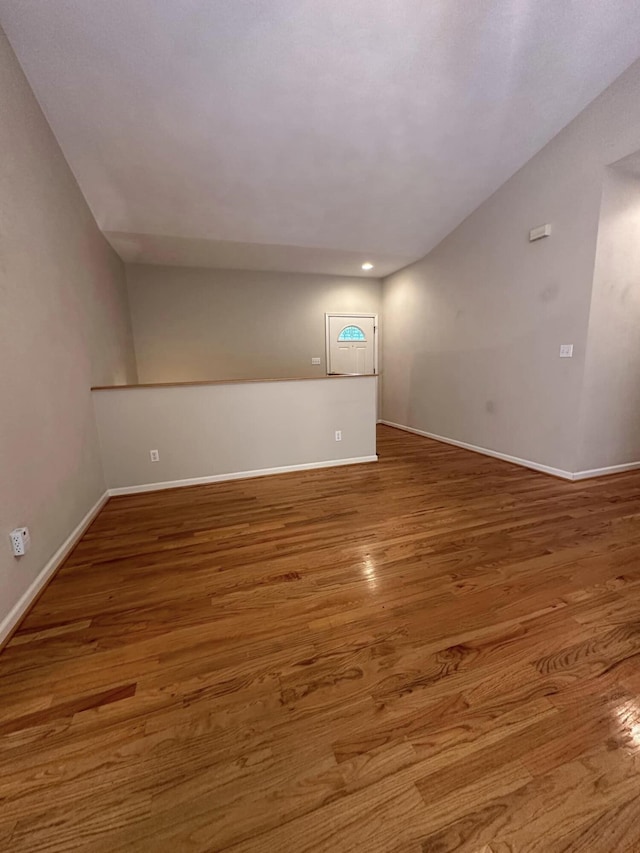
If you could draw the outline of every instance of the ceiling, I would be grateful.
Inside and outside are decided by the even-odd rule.
[[[424,255],[548,141],[640,55],[640,3],[631,0],[267,0],[0,0],[0,19],[100,227],[125,260],[365,275],[359,267],[366,259],[376,264],[370,275],[384,275]]]

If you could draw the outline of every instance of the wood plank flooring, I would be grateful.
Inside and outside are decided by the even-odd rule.
[[[382,426],[379,433],[380,463],[112,498],[0,656],[0,850],[21,851],[204,851],[320,853],[483,853],[640,851],[640,472],[573,484]]]

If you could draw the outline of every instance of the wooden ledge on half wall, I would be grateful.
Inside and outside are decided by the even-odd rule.
[[[243,379],[201,380],[182,382],[162,382],[100,386],[92,386],[90,391],[102,391],[147,388],[180,387],[253,383],[262,383],[323,380],[332,379],[353,379],[379,377],[380,373],[372,374],[326,374],[321,376]]]

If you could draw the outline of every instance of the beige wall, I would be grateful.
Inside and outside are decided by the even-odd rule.
[[[604,166],[640,148],[640,115],[637,110],[637,96],[640,89],[640,63],[635,64],[590,106],[424,259],[386,279],[383,286],[384,352],[383,418],[397,423],[571,472],[590,461],[578,457],[578,423]],[[527,242],[530,228],[551,222],[553,236],[533,244]],[[560,343],[574,343],[574,359],[558,359]]]
[[[111,489],[213,477],[293,466],[305,467],[338,460],[355,460],[375,456],[376,378],[362,376],[276,382],[258,382],[95,391],[94,401],[101,442],[106,480]],[[150,462],[150,449],[159,450],[160,462]],[[335,442],[335,430],[342,430],[342,441]]]
[[[122,264],[103,239],[7,42],[0,29],[0,401],[0,635],[3,621],[60,545],[102,494],[105,488],[90,392],[92,383],[111,383],[136,379]],[[32,549],[18,561],[10,553],[9,532],[19,524],[31,527]]]
[[[381,300],[380,280],[303,274],[131,265],[126,267],[139,377],[140,382],[182,381],[245,378],[313,377],[325,374],[325,312],[379,312]],[[311,366],[312,357],[321,357],[321,366]]]
[[[640,461],[640,176],[625,171],[622,166],[608,169],[605,179],[590,316],[580,436],[580,465],[583,469],[605,467]]]

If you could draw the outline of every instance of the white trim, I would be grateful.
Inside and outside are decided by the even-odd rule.
[[[355,457],[317,462],[229,473],[201,477],[128,486],[109,489],[109,496],[143,493],[153,491],[243,479],[308,470],[373,462],[378,462],[378,455]]]
[[[431,439],[502,460],[571,481],[577,481],[619,473],[640,469],[640,461],[593,469],[576,472],[570,472],[488,449],[438,435],[404,425],[399,424],[386,420],[379,420],[378,423],[423,436]]]
[[[576,481],[585,479],[630,471],[640,469],[640,461],[594,469],[590,469],[577,472],[572,475],[572,479]]]
[[[327,375],[336,375],[330,374],[328,369],[330,365],[330,317],[347,317],[372,318],[374,322],[374,375],[379,375],[379,360],[378,355],[379,333],[379,323],[378,314],[369,312],[365,313],[357,312],[329,312],[325,314],[325,358]]]
[[[548,466],[542,464],[471,444],[424,431],[404,425],[399,424],[383,419],[380,423],[405,431],[423,436],[431,439],[495,458],[559,477],[563,479],[571,480],[575,479],[575,475],[570,472]]]
[[[93,521],[109,498],[109,493],[106,491],[88,512],[51,557],[35,579],[0,623],[0,647],[19,623],[40,592],[64,561]]]

